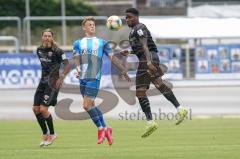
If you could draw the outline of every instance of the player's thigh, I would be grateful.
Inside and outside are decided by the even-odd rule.
[[[86,85],[84,83],[80,82],[80,92],[83,97],[84,97],[85,93],[85,87]]]
[[[43,97],[41,103],[41,105],[43,105],[47,107],[50,106],[55,106],[57,102],[58,91],[54,89],[50,88],[52,87],[46,86],[45,91],[44,89]]]
[[[33,106],[40,106],[42,101],[44,92],[36,91],[34,97]]]
[[[34,97],[33,106],[40,106],[41,104],[41,102],[43,98],[45,87],[45,85],[40,82],[35,92]],[[33,108],[38,109],[36,107]]]
[[[85,96],[87,96],[91,98],[96,98],[97,95],[99,91],[100,81],[101,80],[89,80],[86,85],[85,88]]]
[[[150,75],[146,72],[148,71],[138,71],[136,75],[136,82],[135,80],[136,86],[136,90],[137,90],[144,87],[144,88],[149,89],[150,83],[151,82],[150,79],[151,81]]]
[[[157,70],[157,71],[153,73],[155,77],[156,76],[159,77],[163,76],[166,71],[167,71],[167,67],[164,65],[160,64],[160,60],[157,54],[158,53],[152,53],[152,59],[153,63]]]

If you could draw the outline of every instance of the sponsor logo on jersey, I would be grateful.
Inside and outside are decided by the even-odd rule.
[[[65,54],[62,54],[62,60],[68,59],[67,58]]]
[[[98,51],[99,50],[89,49],[83,49],[82,52],[83,56],[84,54],[88,54],[97,55]]]
[[[46,58],[40,58],[39,57],[40,61],[45,62],[51,62],[53,60]]]

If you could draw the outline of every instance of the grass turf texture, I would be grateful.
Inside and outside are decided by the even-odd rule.
[[[39,146],[41,134],[40,133],[40,129],[35,121],[0,121],[0,159],[41,159],[45,158],[58,159],[136,159],[152,159],[156,158],[171,159],[175,158],[180,159],[235,159],[240,157],[240,119],[195,119],[187,121],[181,125],[175,126],[173,121],[157,121],[159,125],[159,129],[150,136],[142,140],[141,136],[144,131],[145,122],[141,121],[130,121],[108,120],[108,122],[113,128],[114,144],[110,147],[105,139],[104,145],[96,145],[97,139],[97,134],[96,129],[90,120],[86,121],[55,121],[55,128],[58,134],[58,138],[54,144],[48,147],[40,148]]]

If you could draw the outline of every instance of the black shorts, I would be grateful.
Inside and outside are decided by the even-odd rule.
[[[47,106],[55,106],[57,104],[57,100],[58,92],[60,91],[51,88],[48,83],[40,81],[40,82],[36,90],[34,97],[34,106],[38,106],[42,105]]]
[[[142,87],[144,87],[148,89],[149,89],[150,85],[150,83],[156,79],[157,78],[159,78],[164,75],[164,71],[165,72],[160,66],[161,65],[158,57],[154,57],[153,55],[153,62],[154,66],[158,69],[157,70],[154,74],[150,72],[148,68],[147,63],[146,61],[140,60],[139,61],[138,69],[136,75],[136,89],[138,89]]]

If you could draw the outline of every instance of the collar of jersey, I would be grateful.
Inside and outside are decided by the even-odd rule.
[[[83,38],[89,39],[98,38],[95,36],[93,37],[85,37]]]

